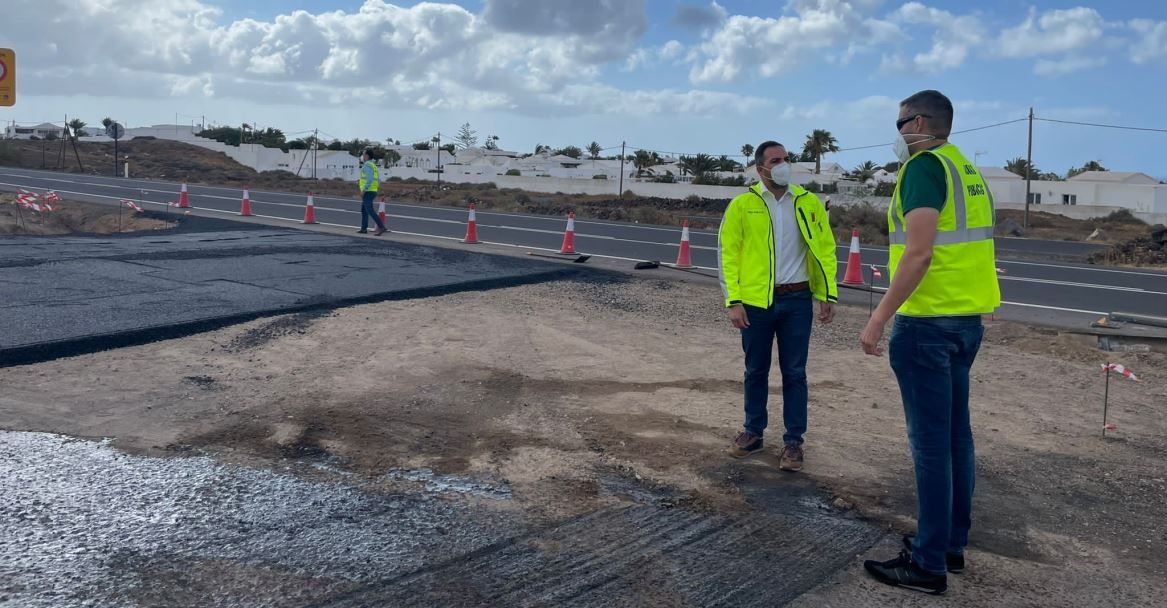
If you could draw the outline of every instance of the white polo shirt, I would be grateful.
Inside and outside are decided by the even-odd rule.
[[[807,247],[799,228],[792,196],[788,188],[783,198],[777,200],[774,194],[763,185],[762,194],[770,213],[775,246],[775,282],[780,285],[808,281],[807,262]]]

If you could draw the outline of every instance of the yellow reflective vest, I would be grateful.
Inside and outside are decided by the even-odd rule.
[[[364,169],[361,171],[361,175],[359,179],[359,187],[362,192],[366,192],[371,191],[376,192],[379,188],[379,170],[377,164],[373,160],[365,161],[364,168],[372,168],[372,177],[371,181],[367,180]]]
[[[763,184],[757,182],[749,191],[734,198],[727,207],[719,231],[719,273],[726,307],[741,303],[763,308],[773,305],[776,276],[775,257],[775,241],[769,209],[762,195]],[[807,248],[807,271],[812,294],[820,301],[837,302],[838,294],[836,282],[836,247],[827,212],[821,201],[813,194],[795,184],[790,184],[788,188],[794,203],[796,220]]]
[[[938,221],[938,231],[933,247],[932,261],[920,284],[899,310],[899,314],[924,317],[988,314],[997,309],[1001,302],[999,286],[996,272],[993,234],[994,208],[992,195],[987,184],[973,164],[966,159],[956,146],[948,143],[936,148],[915,153],[900,169],[899,177],[888,212],[889,239],[890,243],[889,272],[893,279],[906,247],[907,234],[900,190],[905,168],[919,157],[929,154],[940,160],[944,168],[947,193]]]

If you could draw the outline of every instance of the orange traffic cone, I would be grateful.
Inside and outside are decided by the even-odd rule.
[[[568,217],[567,224],[560,252],[560,254],[576,254],[574,246],[575,229],[574,222],[574,212],[569,212]]]
[[[386,219],[386,204],[385,197],[382,197],[379,203],[378,214],[379,218],[381,221],[382,225],[385,225]]]
[[[313,197],[310,191],[307,196],[307,201],[304,219],[302,223],[307,224],[316,224],[317,222],[315,217]]]
[[[479,243],[477,236],[476,217],[476,206],[474,203],[470,203],[466,236],[462,242],[468,244],[475,244]]]
[[[692,268],[694,267],[691,261],[689,227],[689,223],[687,219],[683,221],[681,241],[677,260],[675,266],[679,268]]]
[[[188,191],[186,182],[183,182],[181,189],[179,203],[178,208],[190,208],[189,200]]]
[[[243,195],[242,200],[241,211],[240,215],[246,217],[252,216],[251,208],[248,189],[245,187],[243,190]]]
[[[854,228],[853,232],[843,285],[865,285],[862,275],[859,239],[859,230]]]

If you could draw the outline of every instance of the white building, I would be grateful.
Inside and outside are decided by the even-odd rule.
[[[1167,185],[1161,184],[1153,177],[1138,172],[1108,172],[1088,171],[1063,181],[1030,180],[1031,204],[1041,205],[1092,206],[1124,208],[1136,212],[1156,214],[1167,213]],[[1024,204],[1025,200],[1026,184],[1022,177],[995,168],[981,168],[994,195],[995,200],[999,202]],[[1001,176],[997,172],[1009,173],[1007,177]]]
[[[31,126],[25,125],[19,125],[14,122],[5,128],[5,138],[10,139],[31,139],[35,137],[39,139],[54,138],[63,138],[65,131],[64,127],[55,125],[51,123],[42,123],[38,125]]]

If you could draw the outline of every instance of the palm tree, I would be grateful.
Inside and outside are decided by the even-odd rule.
[[[725,155],[721,155],[717,160],[718,166],[717,170],[721,171],[732,172],[737,170],[739,166],[737,162],[729,158]]]
[[[661,159],[657,153],[644,150],[637,150],[632,159],[632,161],[637,170],[636,176],[640,177],[645,173],[653,173],[651,167],[661,163]]]
[[[592,160],[594,160],[598,158],[602,150],[601,145],[594,141],[587,146],[587,150]]]
[[[384,151],[383,161],[384,167],[388,168],[391,167],[401,160],[401,155],[396,150],[388,149]]]
[[[706,173],[719,170],[720,166],[720,161],[707,154],[701,153],[694,156],[681,156],[678,161],[678,165],[683,173],[690,173],[696,176],[700,176]]]
[[[81,137],[88,136],[84,129],[87,123],[76,118],[68,122],[68,128],[72,131],[73,137]]]
[[[108,117],[104,117],[101,122],[103,126],[103,127],[108,128],[114,122],[112,118]]]
[[[1028,177],[1032,180],[1037,180],[1041,178],[1041,172],[1023,158],[1018,157],[1007,162],[1004,168],[1009,171],[1022,177]]]
[[[828,130],[816,129],[807,137],[803,151],[804,156],[809,154],[814,157],[816,175],[820,173],[822,156],[827,153],[831,153],[840,151],[836,139]]]
[[[872,161],[865,161],[864,163],[854,168],[851,173],[852,177],[862,184],[865,184],[874,177],[875,173],[881,168],[877,164]]]
[[[742,146],[741,151],[745,159],[745,165],[746,167],[750,166],[751,162],[751,157],[753,156],[755,148],[750,144],[746,144]]]

